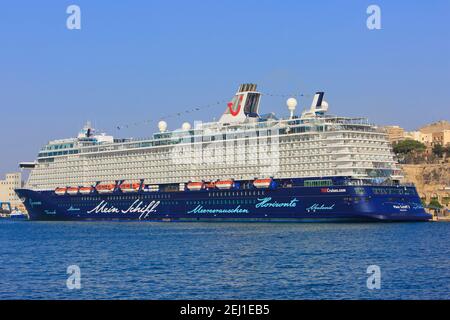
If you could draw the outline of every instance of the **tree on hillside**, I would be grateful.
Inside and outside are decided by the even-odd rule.
[[[404,155],[409,154],[415,152],[422,152],[426,150],[426,146],[422,143],[418,141],[410,139],[405,139],[407,140],[400,141],[393,146],[393,150],[398,156],[399,154]]]
[[[433,154],[440,158],[442,157],[445,151],[445,148],[440,144],[435,144],[432,150]]]
[[[438,200],[439,199],[434,198],[430,200],[429,207],[435,209],[439,209],[443,208],[443,207]]]

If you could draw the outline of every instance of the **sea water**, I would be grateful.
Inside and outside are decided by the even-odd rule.
[[[450,223],[209,223],[95,222],[38,222],[1,220],[0,225],[0,299],[450,299]],[[380,270],[375,275],[372,270]]]

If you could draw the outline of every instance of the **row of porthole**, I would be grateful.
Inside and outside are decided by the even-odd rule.
[[[191,201],[187,201],[186,204],[189,205],[238,205],[255,204],[258,202],[257,201],[253,199],[238,199],[236,200],[207,200]]]
[[[217,197],[236,196],[255,196],[264,195],[264,192],[262,191],[232,191],[228,192],[214,192],[208,193],[208,197]]]

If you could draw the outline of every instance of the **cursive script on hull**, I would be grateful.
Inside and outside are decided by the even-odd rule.
[[[256,199],[259,201],[255,206],[257,208],[294,208],[296,207],[299,200],[295,198],[293,200],[292,198],[290,202],[281,202],[273,201],[271,197],[261,198]]]
[[[127,209],[120,209],[114,206],[115,205],[110,205],[107,201],[103,201],[99,203],[96,207],[89,211],[87,211],[88,214],[97,213],[110,213],[123,214],[136,213],[140,214],[139,219],[143,219],[147,218],[149,214],[157,212],[156,208],[160,205],[160,201],[153,201],[147,204],[137,198]]]
[[[218,208],[213,209],[209,208],[205,208],[201,205],[199,205],[194,209],[186,213],[191,214],[224,214],[245,213],[249,213],[249,210],[241,208],[241,206],[240,205],[234,208],[224,209],[216,209]]]
[[[309,214],[309,212],[324,211],[330,211],[334,209],[335,205],[336,204],[328,205],[328,206],[324,204],[318,204],[316,203],[311,206],[305,209]]]

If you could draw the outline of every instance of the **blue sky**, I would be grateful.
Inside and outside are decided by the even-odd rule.
[[[335,0],[300,1],[296,0],[184,1],[52,1],[48,0],[30,1],[2,1],[0,8],[0,106],[2,122],[0,174],[17,170],[18,161],[32,161],[43,144],[52,139],[74,136],[86,120],[90,120],[98,127],[120,137],[148,136],[156,130],[156,123],[160,117],[231,98],[240,83],[256,82],[262,92],[286,94],[312,93],[318,90],[325,90],[331,113],[352,116],[367,116],[371,121],[382,125],[397,124],[409,129],[414,129],[428,122],[450,118],[450,0],[421,1]],[[169,128],[178,128],[183,121],[208,120],[221,115],[225,104],[169,120]],[[366,26],[366,9],[371,3],[381,6],[382,30],[368,30]],[[275,112],[279,115],[286,114],[285,98],[265,96],[262,102],[262,112]],[[81,7],[81,30],[67,30],[66,25],[66,9],[71,3]],[[139,122],[154,119],[152,124],[135,126],[119,131],[115,129],[117,125]],[[310,98],[299,100],[300,108],[310,105]]]

